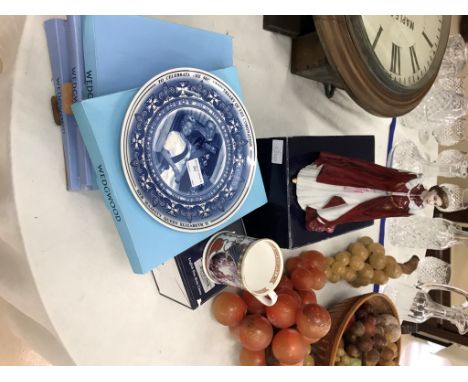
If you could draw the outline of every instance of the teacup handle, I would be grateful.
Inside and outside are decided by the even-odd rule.
[[[263,305],[268,306],[273,306],[276,302],[278,298],[277,294],[273,290],[271,291],[265,295],[254,295]]]

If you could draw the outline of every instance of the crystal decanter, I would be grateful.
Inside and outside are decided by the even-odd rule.
[[[439,70],[438,77],[452,77],[460,75],[465,65],[468,58],[468,47],[463,38],[460,34],[451,34],[448,40],[446,50]]]
[[[448,321],[457,327],[459,333],[463,335],[468,332],[468,297],[468,293],[461,289],[446,284],[428,283],[422,284],[415,286],[399,280],[384,288],[383,292],[389,296],[394,302],[398,310],[400,319],[416,323],[421,323],[431,318],[436,318]],[[464,304],[448,307],[433,301],[429,294],[429,290],[436,290],[452,292],[460,294],[467,300]]]
[[[431,176],[457,177],[464,178],[468,177],[468,154],[459,150],[453,149],[444,150],[440,152],[436,161],[431,161],[423,157],[416,144],[409,140],[405,140],[396,144],[393,149],[389,158],[388,166],[398,169]]]
[[[433,218],[415,215],[417,216],[403,217],[388,219],[388,233],[390,242],[394,245],[400,247],[440,250],[446,249],[459,244],[468,244],[468,231],[464,231],[460,225],[442,218]]]
[[[423,99],[419,105],[409,113],[403,116],[401,119],[402,124],[408,127],[418,128],[425,127],[436,127],[447,123],[453,121],[466,115],[468,108],[468,103],[465,97],[459,94],[454,90],[447,90],[440,87],[433,87]]]
[[[465,132],[464,123],[464,119],[456,119],[456,120],[441,126],[432,127],[431,132],[434,137],[439,145],[446,146],[451,146],[456,144],[466,139]]]

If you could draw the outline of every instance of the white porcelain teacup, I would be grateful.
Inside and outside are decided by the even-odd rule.
[[[214,235],[206,244],[203,255],[203,269],[208,278],[215,283],[228,285],[245,289],[265,305],[270,306],[276,304],[277,296],[274,290],[282,277],[283,269],[283,258],[279,246],[273,241],[269,239],[257,239],[227,231],[223,231]]]

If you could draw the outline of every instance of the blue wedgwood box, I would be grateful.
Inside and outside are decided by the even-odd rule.
[[[155,75],[169,69],[180,67],[191,67],[209,71],[226,68],[233,65],[233,56],[232,37],[226,34],[213,32],[153,18],[142,16],[101,16],[91,15],[83,17],[83,43],[87,98],[101,96],[139,87]]]
[[[229,219],[221,225],[211,230],[193,233],[180,232],[162,225],[153,219],[138,203],[133,196],[127,183],[122,169],[120,151],[120,139],[122,123],[127,109],[137,90],[136,89],[90,99],[71,105],[97,175],[98,184],[118,230],[134,273],[145,273],[192,246],[217,232],[226,226],[266,203],[266,197],[259,166],[257,165],[251,189],[245,201],[238,211]],[[227,83],[237,94],[242,95],[236,69],[231,67],[211,72]]]

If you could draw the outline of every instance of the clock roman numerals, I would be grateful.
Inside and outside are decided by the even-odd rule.
[[[372,43],[372,47],[375,51],[375,48],[380,37],[383,30],[382,26],[379,26],[379,29],[374,40],[373,45]]]
[[[411,60],[412,67],[413,73],[415,73],[420,70],[420,69],[416,54],[414,47],[414,45],[413,45],[409,47]]]
[[[433,44],[428,37],[424,31],[423,30],[422,34],[426,41],[430,47],[431,49],[433,46]]]
[[[400,51],[401,47],[392,42],[392,46],[391,61],[390,71],[397,75],[400,75],[401,73],[400,55]]]
[[[393,15],[363,16],[365,15],[350,19],[348,24],[357,28],[351,32],[353,37],[359,39],[363,33],[364,40],[357,44],[359,48],[359,52],[363,53],[364,61],[375,76],[385,84],[396,89],[404,88],[409,91],[422,91],[422,86],[433,82],[433,73],[440,63],[442,54],[450,31],[449,17],[433,15]]]

